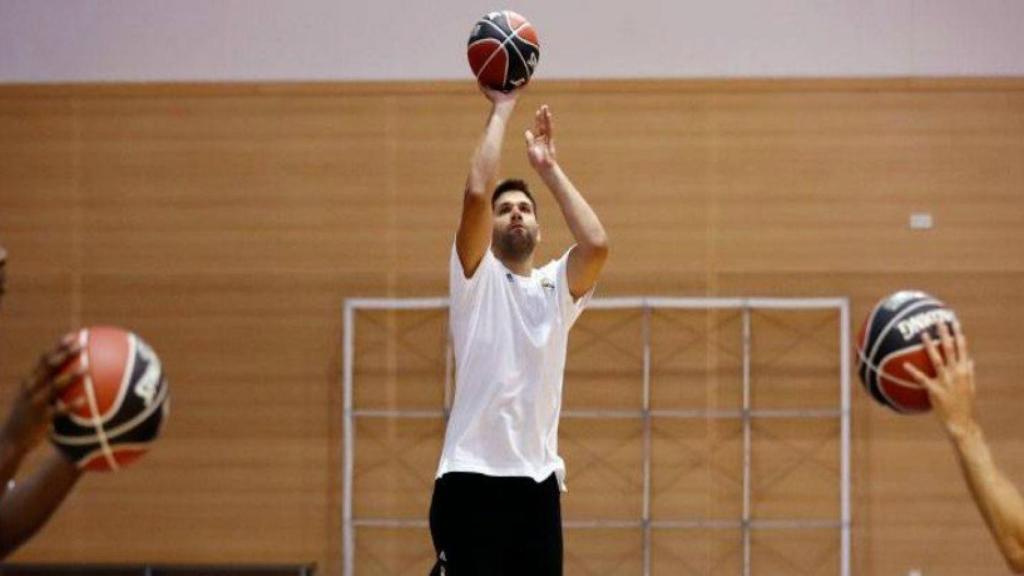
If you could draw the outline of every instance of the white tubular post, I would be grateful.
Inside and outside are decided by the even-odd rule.
[[[840,365],[841,401],[841,452],[840,456],[841,476],[841,559],[840,570],[841,576],[850,576],[851,536],[851,510],[850,495],[851,474],[850,467],[851,433],[850,346],[850,309],[848,300],[844,299],[840,307]]]
[[[643,309],[643,396],[643,501],[642,505],[643,545],[643,576],[650,576],[651,572],[652,537],[651,514],[651,475],[652,445],[651,384],[651,308],[645,305]]]
[[[346,302],[344,307],[343,330],[343,384],[344,388],[343,401],[344,420],[343,425],[344,440],[343,445],[343,462],[344,468],[343,487],[343,576],[354,576],[354,561],[355,543],[353,519],[353,485],[354,456],[353,387],[354,331],[355,327],[354,316],[354,305],[350,302]]]
[[[743,576],[750,576],[751,572],[751,383],[750,379],[751,349],[751,319],[750,308],[744,307],[742,311],[742,341],[743,356],[742,367],[742,406],[743,446],[743,488],[742,533],[743,559],[742,572]]]

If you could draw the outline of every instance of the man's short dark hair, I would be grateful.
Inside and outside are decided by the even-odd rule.
[[[531,203],[535,216],[537,212],[537,206],[526,182],[520,179],[506,179],[497,185],[492,195],[492,210],[493,210],[499,197],[506,192],[514,191],[521,192],[527,196]]]

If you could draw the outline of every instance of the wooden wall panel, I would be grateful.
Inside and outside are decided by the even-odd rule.
[[[172,414],[163,439],[139,466],[120,475],[87,477],[43,533],[14,558],[27,561],[164,562],[317,562],[324,574],[340,574],[341,301],[352,296],[430,296],[443,294],[466,164],[483,124],[486,105],[468,84],[169,85],[0,87],[0,242],[10,250],[9,292],[0,311],[0,372],[5,410],[14,384],[43,347],[69,328],[99,322],[131,326],[156,346],[172,380]],[[905,286],[931,290],[958,308],[978,359],[979,415],[1009,476],[1024,484],[1024,431],[1017,412],[1022,361],[1015,330],[1024,320],[1017,300],[1024,284],[1024,85],[1018,80],[979,80],[719,81],[538,83],[525,94],[509,129],[503,173],[529,177],[521,133],[542,101],[555,111],[560,159],[607,225],[614,247],[599,294],[850,296],[856,323],[882,295]],[[854,392],[854,573],[1003,574],[1002,564],[968,495],[942,433],[930,417],[900,418],[876,406],[859,389]],[[655,471],[655,514],[735,517],[738,431],[731,423],[658,423],[653,450],[663,458]],[[738,363],[727,353],[739,330],[735,319],[719,313],[654,319],[655,339],[698,328],[722,342],[699,342],[680,353],[657,346],[654,402],[660,406],[733,408],[738,403]],[[356,459],[369,491],[360,510],[406,517],[425,506],[440,439],[440,425],[425,421],[408,426],[371,421],[362,431],[377,444]],[[623,487],[634,486],[638,448],[631,422],[606,427],[579,421],[566,424],[566,456],[577,488],[565,496],[565,510],[575,517],[625,516],[639,504]],[[397,333],[435,355],[442,321],[384,317],[379,341],[367,340],[357,401],[368,407],[432,407],[442,396],[422,383],[437,378],[440,364],[420,358]],[[636,359],[620,352],[640,337],[637,321],[591,312],[573,338],[567,377],[566,407],[606,408],[636,405]],[[800,347],[776,363],[790,331],[756,331],[758,406],[778,407],[832,402],[834,395],[818,386],[835,367]],[[658,573],[683,565],[703,574],[736,573],[737,533],[658,532],[652,559]],[[594,530],[567,535],[569,573],[636,573],[639,538],[634,530]],[[358,542],[365,574],[415,573],[430,562],[425,530],[366,529]],[[828,534],[809,535],[797,545],[768,534],[755,538],[754,561],[770,573],[831,571]],[[812,496],[806,515],[835,513],[832,495],[815,487],[832,462],[792,473],[753,504],[766,515],[777,513],[798,494]],[[558,256],[570,240],[550,196],[538,187],[543,260]],[[829,455],[827,423],[810,432],[778,421],[768,435]],[[919,233],[906,227],[911,211],[931,211],[936,229]],[[754,464],[785,469],[778,446]],[[816,334],[818,320],[809,317],[796,332]],[[595,452],[606,456],[607,471],[587,458]]]

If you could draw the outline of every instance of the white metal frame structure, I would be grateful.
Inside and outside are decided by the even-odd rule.
[[[651,575],[652,530],[659,529],[703,528],[710,529],[740,529],[742,536],[742,576],[751,576],[751,534],[753,530],[792,529],[838,529],[840,533],[840,576],[850,576],[851,540],[850,441],[850,310],[847,298],[700,298],[625,297],[593,299],[587,309],[641,309],[643,313],[643,410],[563,410],[562,418],[634,418],[643,420],[643,500],[641,518],[635,521],[564,521],[565,528],[637,528],[643,530],[643,576]],[[742,519],[735,521],[711,520],[652,520],[651,515],[651,449],[652,421],[653,417],[688,419],[738,419],[742,421],[743,443],[743,494]],[[651,353],[650,316],[653,309],[698,310],[739,310],[742,314],[742,406],[740,410],[651,410]],[[753,520],[751,513],[751,430],[753,418],[838,418],[840,422],[839,519]],[[827,310],[839,312],[840,388],[840,405],[838,409],[784,410],[754,410],[751,406],[751,310]],[[360,527],[427,527],[427,520],[368,518],[353,518],[353,482],[355,455],[355,418],[443,418],[449,409],[452,396],[452,357],[450,342],[447,349],[444,408],[435,410],[360,410],[353,407],[355,324],[356,312],[362,310],[427,310],[448,308],[448,298],[396,299],[360,299],[347,299],[344,304],[343,369],[344,400],[343,451],[343,576],[354,576],[355,530]]]

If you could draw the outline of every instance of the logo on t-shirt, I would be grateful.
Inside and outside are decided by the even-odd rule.
[[[541,284],[542,288],[554,290],[555,286],[553,282],[546,278],[541,279]]]
[[[438,556],[438,561],[430,572],[430,576],[447,576],[447,560],[443,549]]]

